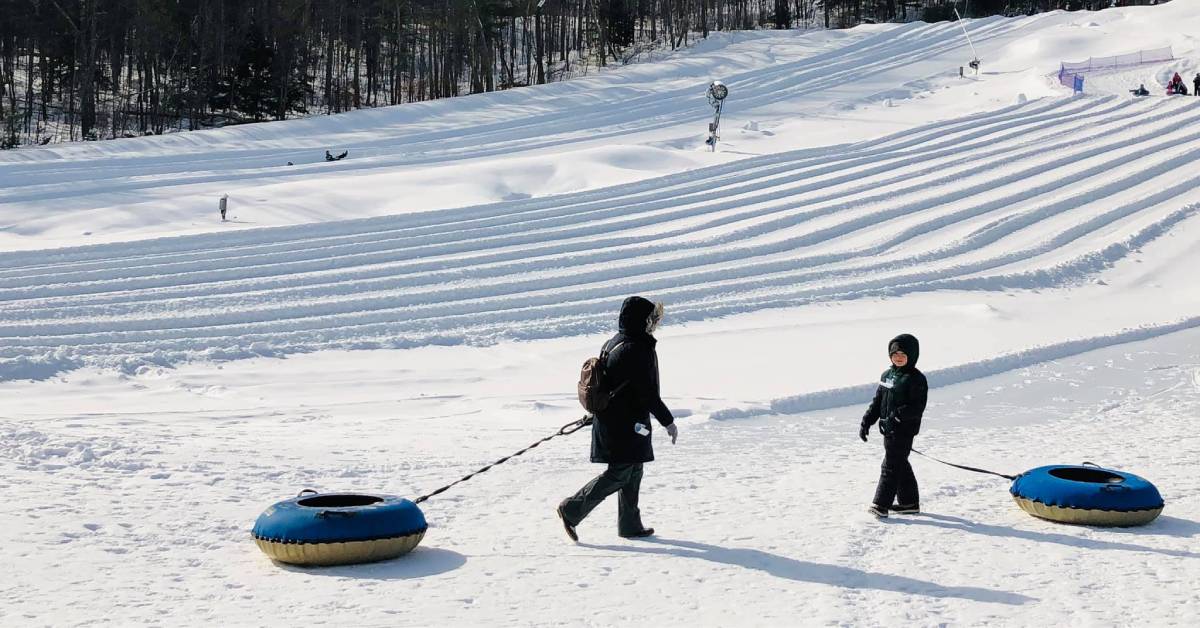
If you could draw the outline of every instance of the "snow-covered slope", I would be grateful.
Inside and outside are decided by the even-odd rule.
[[[1017,19],[989,18],[966,23],[984,66],[979,77],[958,78],[958,71],[971,57],[960,27],[951,23],[864,26],[847,31],[722,33],[656,63],[612,69],[580,80],[525,89],[339,115],[167,136],[0,152],[0,250],[106,242],[159,235],[228,230],[403,213],[593,189],[744,157],[871,138],[918,125],[1011,105],[1020,97],[1060,96],[1064,91],[1048,78],[1061,61],[1113,54],[1148,46],[1174,45],[1180,63],[1150,70],[1186,69],[1196,45],[1187,33],[1200,31],[1194,0],[1182,0],[1168,6],[1093,13],[1052,13]],[[706,154],[702,142],[711,112],[703,97],[705,86],[718,78],[732,88],[725,114],[722,152]],[[229,193],[235,222],[217,221],[217,198]],[[322,161],[325,149],[351,151],[348,159],[333,164]]]
[[[0,355],[13,377],[41,363],[135,366],[142,360],[173,364],[193,356],[221,357],[368,346],[397,347],[547,337],[603,331],[611,325],[613,303],[633,292],[648,292],[671,303],[672,319],[679,322],[802,304],[947,289],[987,292],[1068,286],[1080,283],[1193,218],[1198,207],[1188,195],[1200,184],[1200,100],[1188,99],[1047,99],[849,145],[774,154],[594,191],[448,211],[71,249],[6,254],[0,276]]]
[[[1200,383],[1200,215],[1200,98],[1132,97],[1118,90],[1074,99],[1052,78],[1059,62],[1173,44],[1178,61],[1142,70],[1150,77],[1193,67],[1200,2],[1177,0],[1163,6],[969,21],[967,28],[984,63],[980,76],[957,76],[970,54],[957,24],[874,25],[848,31],[724,33],[661,60],[555,85],[342,115],[155,138],[0,152],[0,491],[0,525],[13,578],[0,582],[0,625],[107,623],[449,625],[1184,625],[1198,612],[1200,493],[1194,484]],[[247,530],[262,508],[305,487],[418,495],[531,443],[580,415],[573,388],[578,366],[611,333],[621,298],[636,293],[667,302],[659,348],[665,398],[680,420],[680,444],[659,443],[643,487],[642,511],[659,538],[633,543],[616,538],[611,502],[581,526],[582,545],[567,544],[552,508],[591,476],[585,433],[552,441],[425,503],[432,530],[413,555],[380,565],[320,570],[281,569],[256,552]],[[1030,518],[1011,504],[1004,482],[915,459],[926,515],[878,522],[865,515],[881,455],[877,437],[863,446],[856,429],[890,336],[907,331],[919,336],[932,399],[917,446],[940,457],[1012,473],[1043,464],[1091,461],[1139,473],[1158,484],[1168,508],[1155,524],[1131,531],[1064,527]],[[720,152],[704,151],[704,85],[717,77],[732,86]],[[216,197],[229,192],[235,221],[216,221]],[[324,149],[351,150],[346,161],[323,163]]]

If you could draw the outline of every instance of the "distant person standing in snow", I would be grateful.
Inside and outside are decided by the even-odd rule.
[[[643,526],[638,505],[643,464],[654,460],[651,438],[651,414],[664,426],[674,445],[678,433],[672,414],[660,397],[658,363],[656,351],[657,340],[653,335],[663,315],[663,307],[637,295],[624,300],[619,317],[619,332],[604,344],[602,356],[606,353],[604,381],[611,383],[606,388],[616,391],[606,407],[596,414],[592,427],[591,462],[609,465],[606,470],[557,507],[557,512],[569,537],[574,541],[579,540],[575,529],[595,507],[611,494],[619,492],[618,511],[618,534],[626,539],[651,536],[655,530]]]
[[[919,344],[917,338],[909,334],[901,334],[892,339],[887,346],[891,367],[883,373],[874,397],[861,422],[859,436],[866,443],[872,425],[879,421],[879,431],[883,434],[885,454],[875,496],[869,512],[880,518],[886,518],[890,509],[898,514],[914,514],[920,511],[918,486],[909,458],[914,438],[918,434],[927,399],[928,387],[926,377],[915,367],[919,356]]]
[[[1200,96],[1200,73],[1197,73],[1195,77],[1193,82],[1194,88],[1193,92],[1196,96]]]

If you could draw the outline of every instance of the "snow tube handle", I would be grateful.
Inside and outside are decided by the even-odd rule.
[[[1099,468],[1103,468],[1098,465],[1092,462],[1089,461],[1085,461],[1081,463],[1081,466]]]
[[[307,488],[302,490],[298,493],[297,497],[301,497],[308,493],[315,495],[319,494],[318,491],[311,489]]]
[[[1110,492],[1119,491],[1127,491],[1132,490],[1129,486],[1123,483],[1118,483],[1114,484],[1108,484],[1101,486],[1101,490]]]

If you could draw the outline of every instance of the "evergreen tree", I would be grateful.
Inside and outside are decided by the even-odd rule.
[[[274,59],[275,54],[273,46],[266,40],[257,23],[252,23],[248,29],[230,80],[230,103],[233,110],[253,121],[261,121],[266,119],[279,109],[279,99],[275,90]]]

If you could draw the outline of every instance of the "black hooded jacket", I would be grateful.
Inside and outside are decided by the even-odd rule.
[[[596,415],[592,431],[591,462],[623,464],[651,462],[654,458],[650,434],[651,423],[648,416],[652,413],[663,426],[673,423],[673,416],[660,397],[656,339],[646,331],[649,318],[655,305],[643,297],[628,297],[622,305],[619,321],[619,332],[604,345],[610,351],[606,364],[606,380],[613,389],[627,382],[611,400],[607,408]],[[638,434],[635,430],[636,422],[646,426],[645,435]]]
[[[908,356],[908,363],[903,367],[891,367],[883,373],[873,400],[862,419],[862,425],[867,428],[879,420],[881,432],[886,435],[915,436],[919,433],[922,417],[927,401],[928,386],[926,378],[916,367],[919,356],[919,344],[917,339],[909,334],[902,334],[889,341],[889,358],[893,342]]]

